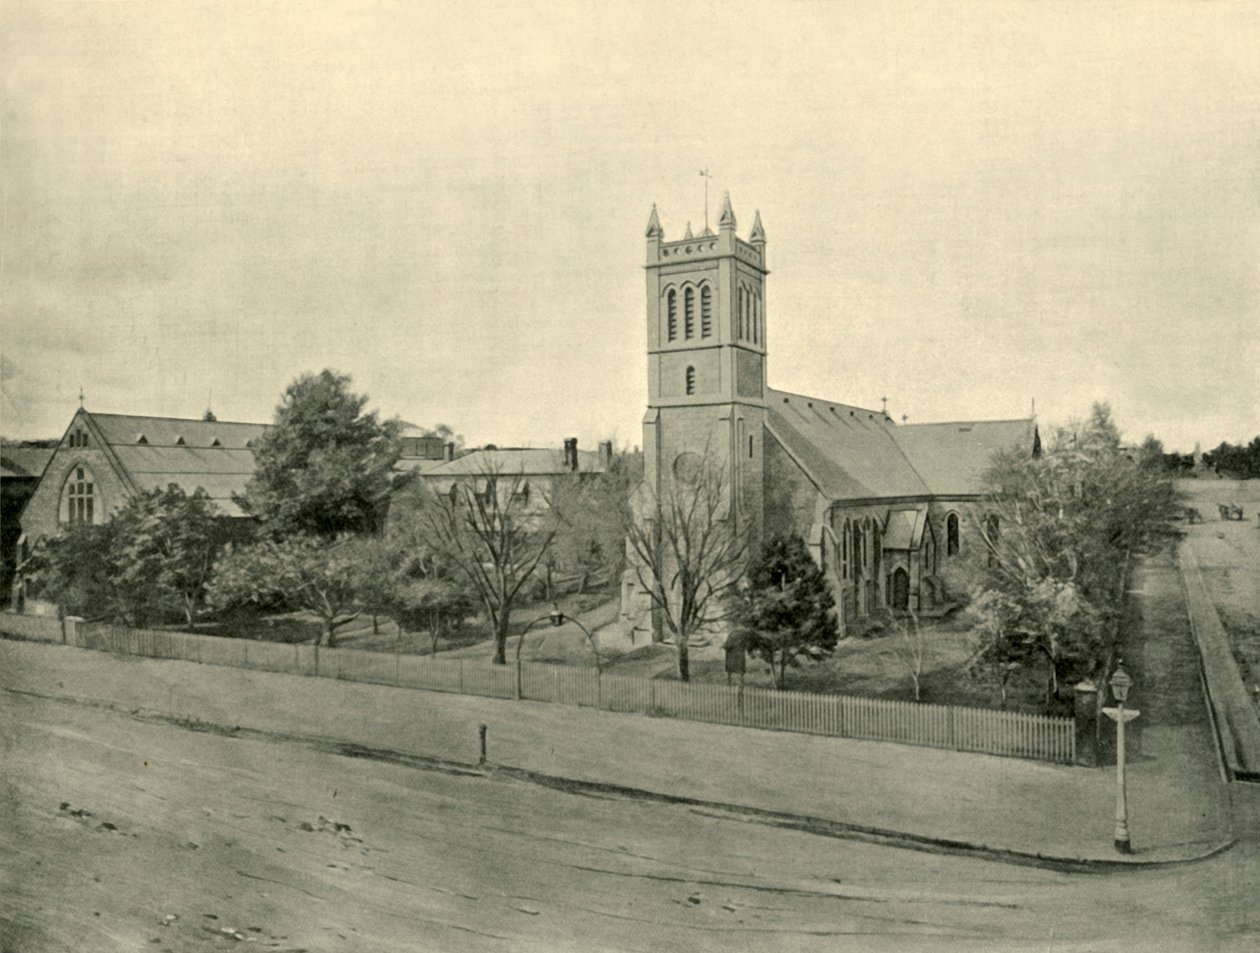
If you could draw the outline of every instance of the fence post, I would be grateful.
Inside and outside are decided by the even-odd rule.
[[[653,712],[656,710],[655,681],[653,677],[649,676],[650,697],[649,712]]]
[[[958,746],[956,728],[956,709],[951,705],[948,709],[948,734],[950,747],[957,750]]]
[[[460,695],[464,693],[464,661],[461,657],[458,661],[459,691]]]

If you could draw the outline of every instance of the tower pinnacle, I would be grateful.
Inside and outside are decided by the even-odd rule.
[[[664,238],[664,233],[658,215],[655,203],[653,203],[645,235],[648,238]]]
[[[759,210],[755,212],[754,221],[750,235],[749,242],[755,244],[765,244],[766,237],[760,217]]]
[[[718,222],[720,228],[736,228],[736,218],[731,203],[729,192],[724,192],[723,202]]]

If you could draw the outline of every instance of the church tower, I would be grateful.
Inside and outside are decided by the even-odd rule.
[[[763,446],[766,411],[766,240],[758,212],[747,241],[736,236],[736,218],[728,194],[724,195],[716,235],[707,228],[696,237],[689,226],[681,240],[667,241],[654,205],[646,229],[648,407],[644,422],[645,481],[660,495],[672,476],[680,478],[706,458],[725,469],[736,518],[759,538],[763,512]]]

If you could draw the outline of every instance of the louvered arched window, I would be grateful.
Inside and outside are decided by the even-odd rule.
[[[693,288],[689,287],[684,290],[684,332],[685,338],[690,339],[694,337],[695,331],[694,323],[695,321],[695,294]]]
[[[759,343],[760,337],[760,295],[754,293],[752,300],[752,335],[753,343]]]
[[[701,290],[701,338],[709,338],[712,333],[712,311],[711,290],[708,285],[704,285]]]
[[[671,288],[667,293],[667,335],[669,341],[674,341],[677,336],[677,295],[675,290]]]
[[[695,392],[695,368],[692,366],[687,366],[685,374],[685,393],[692,396]]]

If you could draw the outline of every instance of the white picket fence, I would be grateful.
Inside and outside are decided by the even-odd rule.
[[[122,654],[162,658],[507,699],[515,698],[680,718],[711,723],[882,741],[1068,763],[1075,761],[1075,724],[1068,718],[848,696],[768,690],[600,673],[593,669],[522,662],[518,675],[515,665],[495,666],[482,661],[328,648],[70,622],[66,624],[64,641],[79,647]],[[63,627],[57,619],[0,613],[0,631],[24,638],[63,642]]]

